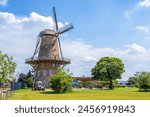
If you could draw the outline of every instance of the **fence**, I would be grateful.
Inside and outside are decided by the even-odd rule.
[[[0,100],[6,100],[10,97],[14,95],[15,95],[15,91],[13,90],[3,89],[5,90],[1,90],[0,93]]]

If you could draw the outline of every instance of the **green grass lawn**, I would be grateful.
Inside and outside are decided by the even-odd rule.
[[[16,94],[8,99],[13,100],[150,100],[150,92],[139,92],[137,88],[117,88],[113,90],[112,90],[92,89],[94,90],[88,89],[75,89],[73,92],[61,94],[53,94],[53,92],[49,89],[48,89],[45,91],[31,91],[31,89],[28,89],[18,90],[14,93]]]

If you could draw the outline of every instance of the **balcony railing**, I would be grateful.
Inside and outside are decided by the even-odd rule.
[[[70,62],[70,59],[62,58],[58,58],[48,57],[50,58],[44,57],[41,58],[37,57],[33,57],[35,58],[30,58],[26,59],[26,62],[32,61],[36,61],[40,60],[38,61],[47,60],[51,60],[64,61]]]

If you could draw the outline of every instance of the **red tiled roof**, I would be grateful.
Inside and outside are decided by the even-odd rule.
[[[84,81],[91,81],[92,80],[91,77],[73,77],[77,80]]]

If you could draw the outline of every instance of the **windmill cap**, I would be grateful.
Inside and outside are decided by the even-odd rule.
[[[48,35],[54,35],[55,37],[56,33],[54,30],[48,29],[46,29],[42,31],[38,34],[41,36]]]

